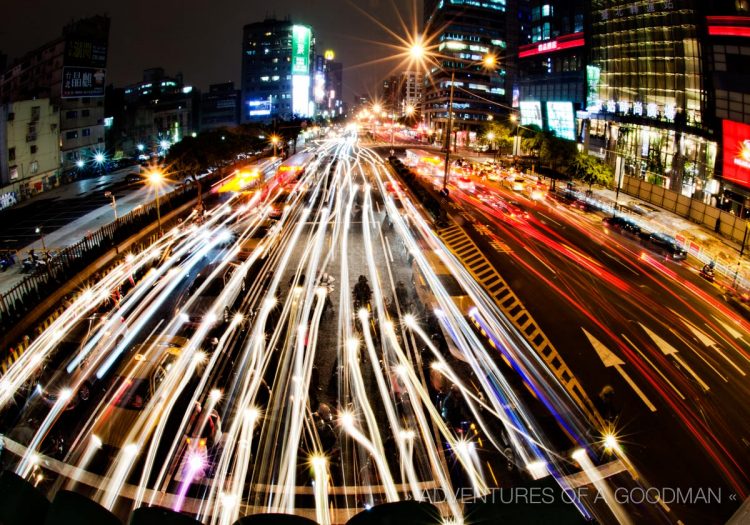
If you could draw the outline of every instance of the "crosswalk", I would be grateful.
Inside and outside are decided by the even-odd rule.
[[[438,234],[449,250],[459,259],[469,272],[491,297],[499,308],[520,332],[544,361],[572,398],[594,426],[602,427],[604,422],[594,405],[568,366],[528,311],[494,267],[465,231],[457,225],[439,230]],[[499,251],[510,250],[505,244],[497,241],[499,247],[492,246]]]

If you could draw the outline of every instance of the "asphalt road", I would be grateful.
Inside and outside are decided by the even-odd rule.
[[[654,252],[636,240],[605,228],[601,214],[588,213],[554,201],[535,202],[498,184],[476,180],[479,192],[451,188],[451,197],[467,220],[467,229],[540,324],[592,398],[610,386],[615,392],[610,404],[601,410],[611,411],[612,426],[629,458],[651,486],[670,496],[670,489],[721,490],[721,497],[707,503],[699,498],[671,506],[670,518],[688,523],[724,523],[746,496],[750,482],[750,421],[746,418],[750,346],[747,324],[721,301],[719,288],[701,279],[691,261],[676,262]],[[519,205],[529,216],[512,217],[480,198],[482,191]],[[605,364],[584,329],[610,352]]]
[[[514,368],[468,319],[475,308],[514,356],[530,351],[522,336],[452,260],[414,196],[398,188],[381,158],[346,135],[286,161],[286,169],[250,183],[239,195],[216,189],[206,197],[207,213],[180,224],[143,252],[134,254],[75,301],[0,379],[1,426],[13,443],[2,461],[50,493],[62,487],[74,488],[125,518],[134,505],[157,504],[223,523],[263,510],[298,513],[321,522],[341,523],[366,506],[398,499],[453,495],[439,501],[442,515],[460,519],[464,502],[502,487],[519,487],[554,477],[565,487],[594,487],[603,492],[660,487],[717,487],[744,495],[747,427],[741,404],[748,367],[746,342],[730,338],[731,313],[705,303],[716,291],[697,279],[693,270],[654,257],[640,258],[641,247],[603,231],[600,219],[561,207],[529,204],[529,218],[501,217],[484,203],[456,189],[451,193],[461,208],[452,211],[536,318],[592,399],[608,384],[615,390],[613,400],[597,404],[610,418],[624,453],[607,454],[592,426],[574,416],[575,406],[539,360],[528,354]],[[607,523],[720,522],[738,505],[726,499],[715,505],[674,505],[669,513],[659,505],[584,499],[580,514]],[[716,341],[721,351],[701,347],[677,313]],[[600,358],[582,327],[618,357]],[[666,356],[639,322],[674,347]],[[643,478],[630,480],[625,461],[631,460]],[[592,482],[598,468],[607,481]],[[363,276],[371,293],[357,286]]]

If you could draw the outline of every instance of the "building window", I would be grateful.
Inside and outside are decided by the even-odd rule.
[[[40,106],[35,106],[31,108],[31,117],[32,121],[34,121],[39,120],[40,116]]]
[[[78,112],[74,110],[70,110],[66,112],[65,117],[67,119],[76,119],[78,116]]]
[[[39,166],[38,161],[32,161],[30,165],[30,172],[33,174],[38,172],[39,170]]]
[[[67,131],[66,134],[65,138],[68,140],[78,139],[78,131]]]
[[[82,136],[85,137],[89,137],[91,134],[91,130],[90,128],[86,128],[82,130]]]
[[[38,150],[37,145],[31,145],[30,148],[30,153],[32,154],[36,154]]]
[[[7,121],[13,121],[15,117],[15,113],[13,112],[9,112],[7,117]]]
[[[15,161],[16,155],[16,150],[14,146],[13,148],[9,148],[8,153],[8,160],[11,161]]]
[[[81,116],[84,117],[89,117],[90,113],[90,110],[86,109],[85,109],[81,111]]]

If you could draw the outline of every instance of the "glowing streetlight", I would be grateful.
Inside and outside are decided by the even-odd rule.
[[[280,137],[276,135],[272,135],[270,139],[271,142],[273,146],[274,151],[273,156],[276,157],[277,155],[277,146],[280,141]]]
[[[408,116],[413,116],[416,110],[414,106],[412,105],[407,105],[405,109],[405,114]]]
[[[46,257],[46,247],[44,237],[41,226],[37,226],[35,230],[35,231],[40,237],[40,238],[42,245],[43,252]]]
[[[160,211],[159,190],[163,182],[164,178],[162,173],[157,170],[153,170],[148,174],[147,178],[152,187],[154,187],[156,195],[156,203],[157,213],[158,229],[160,235],[162,231]]]
[[[376,114],[380,114],[383,110],[382,105],[378,103],[375,103],[372,108],[374,113]]]
[[[94,161],[99,165],[103,164],[106,160],[105,155],[101,152],[96,152],[94,156]]]
[[[85,161],[82,159],[78,159],[76,162],[76,164],[77,168],[81,169],[84,168],[85,164]]]
[[[417,60],[421,60],[425,57],[426,53],[426,49],[424,45],[421,41],[416,41],[409,49],[409,54],[412,59]]]
[[[139,152],[143,152],[145,149],[145,145],[143,144],[139,144],[137,145],[137,149]]]

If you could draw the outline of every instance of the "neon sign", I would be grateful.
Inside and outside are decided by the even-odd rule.
[[[536,44],[527,45],[519,47],[519,58],[524,58],[544,54],[555,52],[563,50],[581,47],[585,45],[585,40],[582,32],[562,36],[554,40],[547,41]]]

